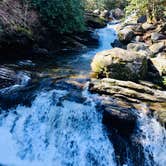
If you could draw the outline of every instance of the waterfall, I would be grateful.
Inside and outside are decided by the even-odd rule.
[[[102,111],[100,112],[96,109],[98,101],[102,99],[98,96],[87,93],[87,90],[82,91],[68,86],[64,88],[63,85],[51,87],[46,91],[42,85],[36,97],[32,102],[31,106],[16,105],[16,108],[11,108],[8,110],[4,110],[0,109],[0,165],[11,166],[115,166],[120,165],[116,158],[121,157],[116,154],[116,149],[111,141],[108,133],[103,126],[102,121]],[[138,114],[138,120],[134,135],[142,146],[143,156],[145,160],[142,166],[166,166],[166,132],[156,119],[142,112]],[[100,44],[99,48],[91,50],[78,56],[76,55],[69,59],[62,57],[61,62],[59,66],[68,64],[64,68],[66,69],[68,65],[72,71],[76,70],[77,75],[82,74],[89,73],[91,60],[97,52],[112,48],[110,43],[114,41],[117,37],[115,29],[116,25],[109,25],[105,28],[94,31],[99,37]],[[16,91],[27,86],[31,79],[29,73],[19,72],[18,75],[19,80],[17,84],[11,87],[0,90],[0,93],[5,95],[6,92],[13,97],[13,89]],[[124,162],[123,166],[134,166],[132,155],[139,155],[132,153],[137,153],[137,149],[133,150],[130,146],[132,146],[126,140],[122,140],[122,144],[125,144],[126,150],[124,157]],[[82,104],[79,100],[73,100],[73,98],[79,97],[83,98]],[[76,94],[72,95],[71,91],[74,91]],[[78,97],[77,93],[81,93]]]
[[[154,117],[148,116],[144,113],[140,113],[140,116],[138,122],[138,131],[141,143],[142,144],[145,157],[145,165],[150,166],[165,166],[166,164],[166,132],[165,128],[160,125],[160,124]]]
[[[96,111],[95,106],[96,104],[91,100],[87,100],[82,104],[70,101],[64,100],[67,91],[59,90],[52,90],[48,92],[41,92],[33,102],[31,107],[19,106],[15,109],[4,111],[1,110],[0,121],[0,163],[5,165],[14,166],[46,166],[44,165],[52,166],[56,165],[57,166],[89,166],[93,165],[98,166],[112,166],[116,165],[114,158],[114,152],[113,147],[106,135],[102,125],[102,117],[100,113]]]

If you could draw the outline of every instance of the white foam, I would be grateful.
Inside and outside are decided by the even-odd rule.
[[[101,119],[101,115],[96,111],[94,103],[88,101],[87,103],[83,104],[67,101],[62,101],[60,104],[61,97],[65,96],[66,92],[58,90],[53,90],[48,92],[42,92],[34,101],[31,107],[18,106],[15,110],[9,110],[8,114],[2,112],[0,119],[0,163],[15,166],[43,166],[45,165],[50,166],[54,165],[59,166],[68,165],[77,166],[100,165],[106,166],[109,165],[113,166],[116,165],[114,159],[114,151],[111,143],[107,137],[102,125]],[[58,102],[60,106],[57,106]]]

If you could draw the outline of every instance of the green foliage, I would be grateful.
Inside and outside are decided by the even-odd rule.
[[[137,12],[138,16],[143,15],[146,13],[147,17],[148,17],[149,21],[154,21],[162,18],[163,16],[164,9],[166,4],[166,0],[127,0],[128,2],[128,6],[126,8],[127,14],[129,14],[134,11]]]
[[[83,7],[82,0],[29,0],[29,1],[33,7],[34,7],[39,11],[41,18],[41,19],[45,24],[51,28],[54,28],[56,32],[61,33],[68,33],[76,31],[80,31],[84,30],[84,26]]]
[[[85,8],[86,10],[90,10],[101,9],[101,10],[106,9],[111,10],[109,9],[120,8],[124,8],[126,4],[126,0],[85,0]]]

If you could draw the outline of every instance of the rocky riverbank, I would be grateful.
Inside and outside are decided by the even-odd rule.
[[[134,110],[145,111],[143,105],[147,107],[150,111],[146,113],[148,114],[155,115],[162,124],[166,127],[166,93],[165,89],[166,67],[166,26],[165,22],[156,22],[155,24],[151,24],[147,22],[145,17],[142,17],[137,20],[133,19],[129,21],[126,21],[117,27],[117,31],[119,39],[115,41],[112,45],[116,48],[102,52],[96,54],[91,64],[92,70],[93,71],[92,76],[97,79],[92,79],[89,88],[91,92],[106,96],[113,99],[113,103],[104,103],[104,109],[109,116],[106,118],[110,117],[109,121],[113,121],[110,119],[114,119],[115,125],[118,129],[123,128],[121,131],[123,131],[134,128],[134,120],[136,123],[137,115],[138,111],[132,111]],[[121,109],[114,109],[112,106],[114,102],[115,108],[123,108]],[[124,128],[121,126],[125,126]]]
[[[70,51],[81,51],[85,49],[90,46],[94,46],[98,45],[98,40],[92,36],[94,28],[104,27],[106,25],[105,20],[91,14],[86,14],[85,21],[88,27],[84,32],[73,32],[72,34],[68,33],[64,34],[58,34],[54,28],[49,28],[45,23],[41,21],[39,12],[37,9],[30,7],[18,0],[14,1],[10,0],[0,2],[0,53],[1,53],[0,57],[1,59],[7,56],[7,55],[11,58],[27,56],[26,57],[43,57],[49,56],[51,52]],[[93,20],[95,16],[96,20]]]

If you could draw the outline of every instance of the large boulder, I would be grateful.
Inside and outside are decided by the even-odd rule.
[[[134,30],[133,32],[132,28],[128,27],[125,27],[125,28],[119,31],[118,34],[119,40],[124,43],[128,43],[131,42],[132,38],[133,40],[134,34]]]
[[[150,50],[148,45],[142,42],[139,42],[135,43],[131,43],[127,45],[127,50],[134,51],[138,52],[143,53],[148,56],[151,56],[152,54],[151,50]]]
[[[92,62],[91,66],[93,71],[97,77],[102,78],[108,77],[122,80],[131,80],[136,81],[140,79],[144,79],[145,76],[147,71],[147,60],[146,56],[140,53],[138,53],[134,51],[130,51],[119,48],[114,48],[114,49],[101,52],[96,54]]]
[[[92,80],[89,86],[89,90],[93,93],[97,93],[103,95],[111,96],[112,99],[117,99],[113,103],[118,105],[119,110],[116,107],[111,104],[110,105],[106,104],[105,110],[107,114],[107,119],[109,118],[113,120],[118,120],[115,122],[122,122],[124,123],[119,123],[125,125],[120,127],[120,129],[124,130],[124,133],[126,131],[125,126],[132,125],[128,128],[131,129],[134,123],[135,116],[134,115],[129,108],[137,110],[147,112],[148,114],[149,109],[153,111],[157,116],[159,118],[160,122],[166,126],[166,93],[158,88],[156,85],[146,82],[140,81],[139,83],[135,83],[130,81],[123,81],[107,78],[103,78],[105,79],[98,80],[96,79]],[[149,106],[148,109],[144,109],[146,108],[141,105],[145,105]],[[119,109],[123,106],[123,110]],[[126,109],[128,110],[126,113]],[[118,127],[118,123],[116,126]]]
[[[88,26],[94,28],[102,28],[106,26],[106,22],[105,19],[101,18],[98,16],[94,15],[90,13],[86,13],[85,16],[85,21]]]

